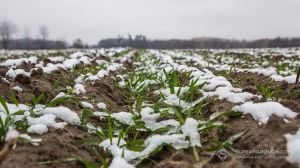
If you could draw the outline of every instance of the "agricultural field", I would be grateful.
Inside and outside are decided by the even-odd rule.
[[[171,168],[234,167],[238,168],[279,167],[300,167],[300,119],[297,114],[300,110],[300,85],[297,75],[300,64],[300,48],[280,49],[242,49],[220,50],[142,50],[126,48],[116,48],[114,49],[80,50],[0,51],[0,166],[6,168],[31,167],[52,168],[108,168],[158,167]]]

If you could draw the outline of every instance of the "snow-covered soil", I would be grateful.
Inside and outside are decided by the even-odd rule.
[[[300,63],[300,53],[298,48],[286,49],[208,50],[140,50],[117,48],[118,49],[50,51],[19,51],[1,52],[0,61],[0,86],[1,102],[0,106],[1,128],[1,150],[0,155],[1,167],[81,167],[97,167],[101,166],[114,168],[123,167],[219,167],[223,166],[228,167],[233,164],[249,167],[300,166],[299,148],[300,144],[299,132],[300,88],[299,84],[295,84],[297,70]],[[239,152],[246,150],[277,151],[276,156],[271,153],[267,157],[261,157],[261,153],[255,153],[256,158],[249,154],[242,158]],[[221,150],[227,150],[231,156],[222,161],[216,154]],[[278,156],[278,151],[287,151],[282,153]]]

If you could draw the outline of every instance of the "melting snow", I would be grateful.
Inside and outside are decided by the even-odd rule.
[[[279,117],[295,118],[294,117],[298,114],[281,105],[280,103],[276,102],[267,102],[259,103],[247,102],[243,104],[238,106],[234,106],[233,110],[242,112],[245,114],[251,114],[253,118],[261,123],[266,124],[268,121],[270,116],[273,114]]]
[[[69,60],[65,60],[63,63],[63,64],[67,69],[71,69],[78,64],[80,64],[80,61],[77,59],[67,59]]]
[[[101,103],[97,103],[97,107],[101,109],[106,109],[107,108],[105,103],[99,102]]]
[[[55,115],[51,114],[45,114],[39,117],[33,118],[29,116],[28,115],[27,120],[29,125],[43,124],[43,125],[52,127],[56,129],[61,128],[62,128],[67,124],[66,122],[62,122],[58,123],[55,121],[56,117]]]
[[[192,147],[193,146],[201,146],[200,139],[200,135],[199,135],[197,127],[198,127],[198,122],[192,118],[188,118],[182,127],[182,130],[183,134],[160,135],[153,135],[145,140],[145,143],[146,147],[143,151],[139,152],[131,151],[127,149],[124,147],[119,147],[124,145],[121,144],[126,144],[126,142],[125,141],[121,139],[119,146],[117,143],[119,138],[113,138],[112,140],[112,144],[110,144],[110,140],[108,139],[107,139],[99,144],[100,146],[104,148],[104,150],[109,150],[115,158],[124,155],[124,159],[125,161],[129,161],[138,160],[147,157],[149,154],[157,149],[157,147],[163,144],[172,144],[176,149],[187,148],[189,148],[188,147],[190,143],[186,141],[186,137],[190,137]],[[149,112],[152,111],[152,110],[148,108],[144,110]]]
[[[86,102],[82,102],[80,103],[84,106],[83,107],[91,109],[94,109],[93,105],[90,103]]]
[[[115,113],[111,114],[111,116],[120,122],[124,124],[130,125],[134,125],[135,124],[133,118],[132,120],[133,115],[131,113],[125,112],[117,112],[119,113]]]
[[[15,90],[20,93],[21,92],[24,90],[19,86],[16,86],[11,89]]]
[[[180,126],[179,122],[173,119],[166,120],[158,122],[156,122],[156,119],[158,119],[160,115],[159,113],[154,113],[154,111],[153,109],[149,107],[146,107],[142,109],[140,113],[142,118],[141,119],[145,124],[146,128],[151,129],[153,131],[158,129],[161,128],[168,126],[172,126],[176,128]]]
[[[14,67],[24,64],[22,63],[36,64],[38,60],[38,58],[36,57],[30,57],[28,58],[13,59],[9,59],[4,62],[3,65],[7,67]]]
[[[287,141],[287,147],[288,155],[287,160],[292,163],[294,163],[298,165],[299,168],[300,166],[300,129],[298,129],[297,133],[294,135],[289,134],[285,134],[285,137]]]
[[[126,162],[127,161],[122,158],[122,157],[116,156],[118,157],[114,157],[114,159],[112,161],[111,166],[110,164],[109,168],[133,168],[135,167],[131,165]]]
[[[5,140],[7,142],[8,142],[17,138],[18,138],[19,134],[20,133],[16,130],[10,127],[6,135]]]
[[[198,123],[195,119],[191,118],[187,118],[184,125],[182,127],[183,134],[186,136],[189,136],[192,146],[196,146],[201,147],[200,139],[200,135],[198,131]]]
[[[15,69],[17,70],[9,69],[6,74],[7,77],[14,78],[19,74],[23,74],[27,76],[30,76],[30,73],[29,72],[25,72],[25,70],[21,69]]]
[[[34,124],[36,125],[31,125],[27,130],[27,132],[31,133],[40,134],[40,135],[48,131],[48,129],[46,125],[42,124]]]
[[[80,125],[80,119],[77,113],[76,113],[72,111],[69,108],[61,106],[59,107],[48,107],[42,110],[42,113],[45,114],[52,114],[56,116],[57,118],[62,119],[62,120],[74,125]]]
[[[207,92],[208,96],[217,96],[221,99],[225,99],[233,103],[245,102],[247,100],[253,97],[254,97],[254,95],[250,93],[246,92],[235,92],[232,88],[226,87],[218,87],[215,91],[211,92]]]
[[[77,84],[74,86],[74,90],[73,93],[78,94],[82,94],[86,93],[86,91],[83,85],[81,84]]]

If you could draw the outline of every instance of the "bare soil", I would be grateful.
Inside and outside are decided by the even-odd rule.
[[[61,162],[48,164],[41,164],[38,162],[52,161],[73,156],[77,156],[83,159],[95,161],[97,159],[92,151],[91,146],[78,143],[83,139],[96,139],[95,135],[88,133],[83,128],[69,125],[62,130],[53,130],[41,136],[32,136],[44,139],[39,146],[34,146],[27,143],[23,143],[19,141],[15,149],[11,150],[0,166],[2,168],[17,168],[21,167],[42,168],[46,167],[57,168],[75,168],[84,167],[81,163],[76,161],[64,163]],[[298,117],[287,123],[280,118],[272,116],[266,125],[260,125],[249,115],[227,119],[223,120],[227,124],[227,128],[215,130],[214,136],[221,140],[225,140],[229,137],[240,132],[247,132],[233,144],[233,149],[237,151],[242,150],[286,150],[286,141],[283,135],[287,133],[295,133],[299,127],[300,123],[300,118]],[[175,168],[188,168],[192,167],[207,168],[213,167],[214,168],[228,167],[235,168],[266,168],[270,167],[291,168],[296,166],[290,164],[283,158],[238,158],[242,155],[233,151],[229,151],[230,155],[225,161],[221,161],[212,153],[199,151],[201,162],[196,162],[193,155],[192,150],[175,150],[170,147],[164,147],[164,149],[156,155],[151,158],[156,164],[148,160],[143,161],[138,167]],[[0,93],[9,103],[10,101],[12,87],[17,85],[23,87],[24,91],[20,93],[14,92],[21,103],[27,102],[31,100],[33,95],[37,96],[44,93],[49,101],[61,91],[65,91],[66,86],[72,85],[75,78],[72,74],[64,70],[60,70],[55,73],[49,74],[38,72],[30,78],[30,82],[26,79],[20,79],[13,81],[8,84],[1,80],[0,83]],[[94,98],[107,104],[109,110],[113,112],[128,111],[129,100],[117,86],[114,80],[109,76],[93,83],[85,82],[87,90],[85,97],[78,96],[79,100],[83,101],[89,98]],[[277,84],[282,87],[282,96],[284,97],[289,91],[299,87],[299,85],[282,83],[272,81],[263,76],[249,73],[237,73],[232,76],[232,80],[235,85],[251,93],[258,93],[255,87],[254,81],[272,85]],[[221,112],[229,110],[233,107],[233,104],[224,100],[217,100],[209,104],[205,109],[205,113],[209,115],[217,111]],[[281,103],[292,110],[298,112],[300,109],[299,98],[293,99],[282,99]],[[81,106],[68,104],[67,106],[77,111],[83,108]],[[0,78],[4,77],[6,69],[0,66]],[[128,67],[132,68],[129,62]],[[96,102],[92,104],[96,107]]]

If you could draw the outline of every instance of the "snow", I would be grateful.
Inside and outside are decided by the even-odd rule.
[[[88,132],[91,133],[96,133],[96,131],[101,132],[102,132],[102,128],[99,126],[95,127],[92,123],[87,123],[86,125],[88,129]]]
[[[15,90],[20,93],[21,92],[24,90],[19,86],[16,86],[11,89]]]
[[[49,73],[48,74],[53,72],[59,70],[59,68],[65,69],[65,66],[62,64],[55,64],[49,63],[45,66],[47,67],[41,67],[45,73]]]
[[[259,122],[261,125],[261,123],[266,124],[268,121],[270,116],[274,114],[275,115],[279,117],[283,117],[292,118],[296,117],[297,113],[296,113],[285,107],[280,104],[281,103],[275,102],[266,102],[260,103],[246,102],[246,103],[234,107],[233,110],[242,112],[245,114],[251,114],[253,118]]]
[[[78,84],[83,84],[84,82],[84,80],[83,80],[85,76],[86,75],[81,74],[76,78],[75,83]]]
[[[122,64],[114,63],[110,63],[112,64],[108,66],[107,69],[109,71],[115,71],[122,67]]]
[[[182,134],[173,134],[169,135],[154,135],[150,137],[145,140],[145,144],[148,145],[144,150],[144,151],[140,153],[147,154],[147,155],[149,154],[153,151],[159,146],[162,144],[172,144],[175,149],[188,148],[189,144],[189,142],[185,140],[186,138],[187,137]]]
[[[119,113],[114,113],[110,115],[121,123],[129,125],[133,125],[135,124],[133,118],[132,120],[133,115],[131,113],[127,112],[117,112]]]
[[[261,74],[265,76],[269,76],[277,74],[276,69],[276,68],[271,67],[266,69],[259,68],[255,68],[247,70],[252,73],[254,73]]]
[[[146,62],[133,62],[134,66],[137,66],[137,72],[146,72],[150,74],[156,74],[164,80],[166,80],[162,70],[184,72],[192,72],[190,82],[197,80],[197,85],[205,84],[201,90],[204,96],[193,102],[187,102],[182,100],[182,96],[190,88],[187,86],[180,87],[175,87],[175,93],[180,89],[182,91],[178,94],[171,94],[168,84],[153,93],[158,94],[162,93],[167,100],[159,100],[169,105],[182,107],[182,114],[208,96],[215,96],[220,99],[225,99],[230,102],[235,104],[233,110],[242,112],[250,115],[261,124],[266,124],[272,114],[280,117],[284,117],[284,122],[289,123],[285,118],[294,118],[297,114],[289,109],[276,102],[268,102],[258,103],[248,102],[252,97],[260,97],[247,92],[243,92],[241,88],[234,88],[230,82],[223,76],[217,76],[207,69],[199,69],[195,67],[212,68],[216,70],[231,70],[231,65],[236,62],[244,64],[251,64],[249,69],[237,69],[238,72],[248,72],[255,73],[267,76],[276,81],[283,81],[294,84],[296,75],[290,75],[292,71],[288,69],[284,72],[277,72],[277,69],[272,67],[267,68],[263,68],[262,65],[269,66],[269,62],[265,60],[259,63],[246,61],[242,58],[236,59],[232,57],[212,57],[206,60],[199,54],[191,55],[186,52],[176,51],[163,51],[149,50],[149,53],[144,55],[140,59]],[[123,167],[128,168],[134,167],[140,161],[154,151],[161,145],[166,144],[172,145],[175,149],[187,148],[191,146],[201,147],[201,138],[198,126],[200,122],[192,118],[187,118],[182,126],[175,119],[159,120],[161,116],[161,112],[174,115],[174,109],[167,107],[160,108],[156,111],[153,110],[151,102],[143,102],[141,111],[132,113],[126,112],[112,112],[111,117],[123,124],[134,126],[136,122],[132,119],[140,117],[141,121],[147,129],[139,129],[142,131],[154,131],[161,128],[168,127],[169,131],[165,132],[161,135],[152,133],[144,141],[144,149],[138,152],[127,149],[125,144],[127,143],[123,138],[118,145],[118,138],[114,137],[111,145],[109,138],[98,144],[106,150],[110,151],[113,157],[110,167],[115,168]],[[95,74],[90,73],[82,74],[77,77],[73,92],[75,94],[86,94],[84,82],[88,80],[93,82],[109,75],[109,72],[122,68],[122,64],[115,63],[129,61],[134,57],[134,51],[120,58],[116,57],[111,57],[112,63],[102,60],[95,60],[94,57],[105,56],[112,56],[125,49],[114,49],[106,50],[102,49],[98,51],[89,51],[95,54],[86,56],[85,52],[75,52],[69,56],[49,57],[52,63],[48,63],[44,68],[44,61],[37,62],[37,57],[14,59],[10,59],[1,64],[10,68],[5,75],[10,78],[15,78],[17,74],[23,74],[28,76],[31,74],[23,69],[16,69],[16,67],[26,62],[36,64],[35,68],[41,67],[45,73],[51,73],[62,68],[68,70],[81,63],[89,65],[92,61],[98,64],[105,64],[106,69],[101,69]],[[80,119],[77,113],[66,107],[61,106],[57,107],[46,107],[43,105],[37,105],[33,111],[37,113],[38,117],[29,116],[30,107],[21,104],[17,106],[13,104],[8,104],[9,112],[14,113],[20,110],[25,110],[24,115],[17,115],[12,117],[14,121],[25,119],[29,123],[28,133],[44,134],[49,129],[57,129],[62,128],[67,124],[80,125]],[[300,165],[300,130],[294,135],[286,134],[288,153],[289,151],[288,161]],[[28,138],[26,134],[19,134],[16,130],[12,129],[7,134],[7,139],[12,139],[19,136]],[[103,131],[101,127],[88,123],[86,126],[89,133],[94,133],[97,131]],[[150,84],[156,84],[155,80],[146,79],[139,84],[146,86]],[[94,105],[83,100],[81,103],[84,108],[94,109]],[[109,114],[104,112],[93,112],[95,116],[107,118]],[[119,76],[121,79],[120,86],[125,86],[125,80],[129,77],[124,74]],[[0,116],[2,120],[5,119],[6,115],[4,108],[0,105]],[[254,57],[257,56],[260,50],[245,50]],[[99,102],[96,106],[101,110],[107,108],[105,103]],[[291,65],[296,62],[288,60],[283,60],[278,63],[285,63]],[[70,96],[61,91],[54,99],[64,96]],[[13,89],[21,92],[22,88],[16,85]],[[188,66],[190,61],[198,65],[194,67]],[[115,130],[114,135],[116,137],[121,130]],[[152,64],[158,60],[163,64]],[[243,52],[243,50],[232,50],[235,52]],[[148,57],[154,57],[154,60],[148,60]],[[213,54],[218,53],[218,51],[213,51]],[[182,58],[174,60],[172,58]]]
[[[5,76],[6,76],[10,78],[15,78],[17,76],[14,70],[13,69],[9,69],[6,73]]]
[[[90,59],[86,56],[84,56],[80,58],[79,61],[85,63],[83,64],[88,64],[86,65],[90,64]]]
[[[4,66],[9,67],[15,67],[20,65],[24,63],[24,59],[10,59],[6,60],[3,64]]]
[[[175,93],[179,93],[176,95],[181,96],[189,90],[189,87],[174,87],[174,89]],[[172,95],[170,90],[169,88],[167,89],[162,89],[154,91],[154,94],[158,94],[158,96],[161,92],[164,96],[167,96],[165,97]],[[180,93],[177,92],[180,90]]]
[[[126,86],[126,83],[123,81],[121,81],[118,83],[121,88],[122,86],[122,88]]]
[[[118,139],[119,138],[113,138],[112,140],[112,144],[111,144],[109,139],[107,139],[100,143],[99,146],[103,147],[104,150],[109,150],[114,157],[114,159],[123,155],[124,155],[124,161],[129,161],[142,159],[146,157],[151,153],[157,149],[160,145],[165,144],[171,144],[176,149],[187,148],[189,147],[189,143],[186,139],[186,137],[189,137],[191,141],[191,145],[194,146],[201,146],[200,139],[200,135],[198,131],[198,123],[195,119],[189,118],[185,121],[185,122],[181,129],[183,133],[181,134],[160,135],[156,134],[149,137],[144,141],[145,147],[146,145],[145,149],[139,152],[133,151],[131,151],[125,148],[122,144],[126,144],[126,143],[122,138],[119,145],[117,145]],[[144,113],[150,113],[152,112],[151,108],[144,108]]]
[[[55,63],[64,61],[65,58],[62,56],[58,56],[56,57],[47,57],[50,61]]]
[[[169,105],[174,106],[185,107],[186,105],[184,101],[179,98],[176,94],[172,94],[168,96],[167,96],[165,101],[164,99],[164,103],[168,104]]]
[[[84,75],[85,79],[85,81],[91,81],[93,82],[100,79],[99,78],[97,75],[90,74],[92,73],[86,73],[88,74]],[[83,82],[83,81],[82,80],[82,82]]]
[[[80,61],[76,59],[67,59],[69,60],[65,60],[63,63],[63,64],[67,69],[71,69],[75,66],[81,63],[80,62]]]
[[[109,150],[107,149],[111,147],[109,146],[118,146],[118,141],[119,143],[119,146],[122,146],[126,144],[126,141],[122,139],[120,139],[120,143],[119,140],[119,138],[112,138],[112,142],[110,142],[110,139],[107,139],[103,141],[98,145],[101,147],[103,147],[104,150]]]
[[[142,121],[144,121],[146,125],[144,125],[148,128],[154,130],[152,129],[156,129],[157,123],[156,124],[156,119],[158,119],[160,115],[161,114],[156,113],[155,114],[153,109],[149,107],[146,107],[142,109],[140,113]]]
[[[108,71],[104,70],[100,70],[97,72],[97,76],[100,78],[104,78],[103,77],[108,75],[110,73]]]
[[[78,94],[82,94],[86,93],[86,91],[83,85],[81,84],[77,84],[74,86],[74,90],[73,93]]]
[[[99,102],[98,104],[97,102],[97,107],[101,109],[106,109],[107,108],[105,103]]]
[[[121,148],[122,144],[123,144],[127,143],[123,140],[121,140],[121,143],[117,147],[117,142],[118,138],[113,138],[113,142],[111,146],[109,139],[106,140],[100,143],[99,145],[105,149],[103,150],[109,150],[115,158],[116,157],[121,157],[124,153],[124,160],[129,161],[137,159],[141,159],[146,157],[151,153],[157,149],[160,145],[165,144],[171,144],[177,149],[183,148],[187,148],[189,144],[189,142],[185,140],[185,136],[181,134],[174,134],[170,135],[154,135],[146,139],[145,142],[146,147],[143,151],[139,152],[131,151],[127,149],[124,147]]]
[[[38,106],[38,104],[35,110],[40,112],[42,115],[34,118],[30,116],[27,116],[27,121],[30,126],[27,130],[30,133],[42,134],[48,131],[48,127],[51,127],[55,129],[63,129],[66,124],[67,126],[67,122],[74,125],[79,125],[80,123],[80,119],[78,115],[74,112],[69,109],[69,108],[61,106],[59,107],[50,107],[44,108],[44,106]],[[56,122],[57,118],[62,120],[66,122]]]
[[[93,105],[91,103],[85,102],[83,102],[85,101],[81,102],[82,106],[86,108],[93,109],[94,109]]]
[[[68,96],[69,98],[70,96],[65,94],[64,92],[61,92],[58,94],[57,95],[53,100],[52,98],[52,101],[59,98]]]
[[[9,69],[6,74],[6,76],[14,79],[18,74],[23,74],[27,76],[30,76],[30,73],[25,71],[26,70],[20,69],[15,69],[17,70]]]
[[[224,87],[218,87],[215,91],[211,92],[207,92],[208,94],[208,96],[218,96],[220,100],[221,99],[225,99],[233,103],[245,102],[247,100],[253,97],[254,97],[254,95],[248,92],[237,92],[239,93],[234,92],[232,88]]]
[[[172,126],[176,128],[180,126],[179,122],[173,119],[166,120],[158,122],[156,122],[156,119],[158,119],[160,115],[159,113],[154,113],[154,111],[153,109],[149,107],[146,107],[142,109],[140,113],[142,118],[141,119],[145,124],[146,128],[147,128],[153,131],[167,126]]]
[[[31,125],[27,130],[27,132],[32,133],[39,134],[40,135],[48,131],[48,129],[46,125],[42,124],[34,124],[36,125]]]
[[[12,104],[6,103],[6,104],[8,108],[10,113],[14,113],[18,111],[22,110],[26,111],[30,109],[29,108],[28,106],[23,104],[19,104],[18,106],[14,104]],[[4,107],[3,108],[2,104],[0,104],[0,112],[5,112],[6,114]]]
[[[5,137],[5,141],[8,142],[13,140],[17,138],[18,138],[19,134],[19,132],[11,127],[10,127]]]
[[[77,113],[70,110],[69,108],[61,106],[59,107],[47,107],[46,109],[44,105],[36,105],[35,109],[32,110],[38,113],[36,114],[41,114],[41,116],[33,118],[34,117],[29,116],[29,112],[27,111],[31,108],[23,104],[16,105],[7,103],[7,106],[11,114],[21,110],[25,110],[24,115],[17,115],[12,118],[16,121],[18,121],[26,117],[27,121],[30,126],[27,131],[31,133],[43,134],[44,133],[48,131],[48,127],[53,127],[51,128],[57,129],[62,128],[68,123],[75,125],[79,125],[80,123],[80,119]],[[0,104],[0,115],[3,121],[6,117],[6,113],[4,108]],[[57,118],[67,122],[56,122]]]
[[[6,84],[10,84],[10,82],[5,78],[1,78]]]
[[[39,117],[33,118],[29,116],[27,118],[28,124],[31,125],[41,124],[55,128],[55,129],[62,128],[67,124],[66,122],[62,122],[58,123],[55,121],[56,117],[55,115],[51,114],[45,114]]]
[[[125,144],[127,143],[123,140],[122,139],[118,147],[117,142],[118,138],[113,138],[113,142],[111,146],[110,141],[109,139],[108,139],[104,141],[99,144],[105,150],[109,150],[115,158],[116,157],[121,157],[124,153],[124,160],[129,161],[137,159],[141,159],[147,157],[151,152],[155,151],[156,148],[162,144],[173,144],[175,148],[179,149],[182,148],[187,148],[188,146],[188,142],[184,140],[184,136],[180,134],[175,134],[171,135],[154,135],[146,139],[145,142],[146,147],[143,151],[139,152],[131,151],[127,149],[124,147],[119,147],[124,145],[121,144]]]
[[[299,168],[300,166],[300,130],[299,128],[295,135],[290,134],[286,134],[284,135],[287,141],[287,147],[288,155],[287,160],[291,163],[297,164]]]
[[[184,125],[182,127],[183,134],[186,136],[189,136],[192,146],[196,146],[201,147],[200,139],[200,135],[198,131],[198,123],[195,119],[191,118],[187,118]]]
[[[42,110],[42,113],[45,114],[52,114],[56,116],[58,118],[71,124],[76,125],[80,125],[80,119],[77,113],[73,111],[66,107],[60,106],[58,107],[48,107]]]
[[[37,138],[33,138],[27,134],[20,134],[19,137],[25,139],[33,145],[38,146],[42,140],[43,139]]]
[[[285,77],[278,75],[275,75],[271,76],[272,79],[276,81],[280,81],[278,82],[284,81],[288,83],[295,83],[296,81],[296,75],[287,76]]]
[[[134,168],[134,166],[133,166],[126,162],[127,161],[122,158],[118,156],[116,157],[114,157],[110,166],[108,167],[111,168]]]
[[[104,112],[94,112],[93,115],[95,116],[99,116],[100,118],[104,118],[108,116],[109,116],[109,114]]]
[[[197,83],[199,85],[205,82],[206,82],[206,84],[203,89],[208,90],[214,90],[219,86],[233,87],[232,86],[230,82],[226,80],[226,78],[219,76],[217,76],[210,79],[205,79],[200,80],[200,77]],[[211,76],[209,74],[208,78]],[[207,78],[206,76],[205,78]]]
[[[77,59],[84,56],[84,54],[80,51],[73,53],[70,55],[70,58]]]
[[[24,63],[32,64],[36,64],[38,60],[38,58],[36,57],[31,57],[27,58],[13,59],[7,59],[3,64],[4,66],[9,67],[16,67],[23,64]]]

